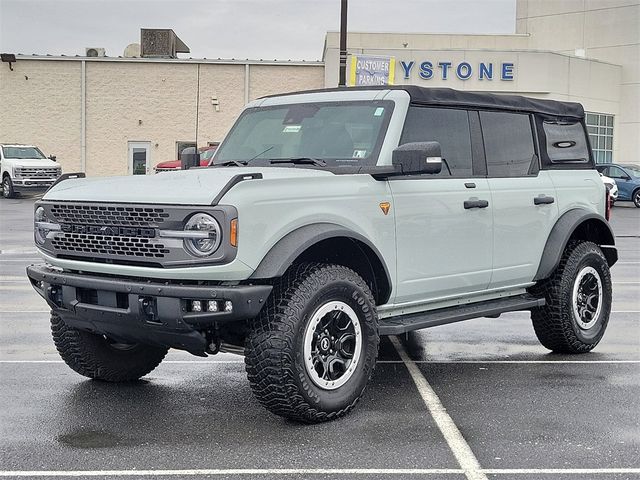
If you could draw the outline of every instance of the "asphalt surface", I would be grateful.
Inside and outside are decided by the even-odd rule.
[[[61,478],[205,478],[422,479],[640,479],[640,210],[625,204],[614,207],[612,220],[621,259],[612,269],[614,285],[613,315],[602,343],[591,353],[579,356],[550,355],[536,340],[527,312],[506,314],[497,319],[479,319],[413,333],[395,340],[384,339],[374,378],[357,408],[344,419],[320,425],[302,426],[269,414],[252,398],[241,357],[225,354],[202,359],[174,350],[158,368],[138,383],[118,385],[89,381],[62,364],[50,338],[46,305],[29,285],[23,269],[38,259],[32,244],[32,199],[0,200],[0,477]]]

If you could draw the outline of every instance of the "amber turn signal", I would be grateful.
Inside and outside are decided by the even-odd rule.
[[[388,202],[381,202],[379,205],[384,215],[387,215],[389,211],[391,204]]]
[[[238,233],[238,219],[236,218],[231,220],[230,225],[230,243],[232,246],[237,247]]]

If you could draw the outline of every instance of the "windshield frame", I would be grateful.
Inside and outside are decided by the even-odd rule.
[[[223,141],[218,147],[213,157],[209,162],[209,166],[217,166],[235,160],[248,163],[254,165],[280,167],[285,166],[293,166],[317,168],[323,169],[324,167],[317,165],[302,165],[277,163],[272,165],[271,160],[288,160],[290,157],[276,157],[272,158],[259,156],[252,159],[224,159],[219,164],[219,153],[224,151],[225,144],[234,133],[243,118],[252,113],[258,111],[282,109],[297,105],[317,105],[321,107],[330,106],[369,105],[376,107],[384,107],[385,111],[374,147],[366,158],[355,159],[333,158],[319,158],[327,163],[326,168],[377,166],[379,155],[385,140],[395,107],[395,102],[391,100],[381,100],[371,99],[369,100],[344,100],[284,103],[273,105],[249,107],[242,111]]]
[[[44,154],[38,147],[30,145],[4,145],[0,148],[2,148],[2,152],[3,158],[7,159],[16,160],[44,160],[48,158]],[[8,156],[5,149],[9,148],[21,149],[19,148],[28,149],[33,149],[39,153],[42,157],[41,158],[27,157],[22,157]]]

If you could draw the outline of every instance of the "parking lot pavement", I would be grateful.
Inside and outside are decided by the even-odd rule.
[[[549,354],[536,340],[527,313],[508,313],[497,319],[478,319],[384,340],[375,374],[359,406],[344,419],[321,425],[304,426],[285,421],[264,411],[251,396],[241,357],[225,354],[202,359],[177,351],[141,382],[115,385],[89,381],[71,371],[60,360],[50,339],[46,304],[32,291],[24,274],[25,266],[38,261],[31,239],[32,199],[0,200],[0,404],[0,477],[62,478],[69,477],[173,479],[177,478],[324,479],[518,479],[640,479],[640,209],[615,206],[612,219],[621,261],[611,270],[614,284],[613,314],[603,342],[590,354],[575,356]]]

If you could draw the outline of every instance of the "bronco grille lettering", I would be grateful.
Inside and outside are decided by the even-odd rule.
[[[93,235],[116,236],[122,236],[142,238],[155,238],[156,234],[155,229],[151,228],[131,227],[96,225],[61,224],[61,230],[66,233],[88,234]]]

